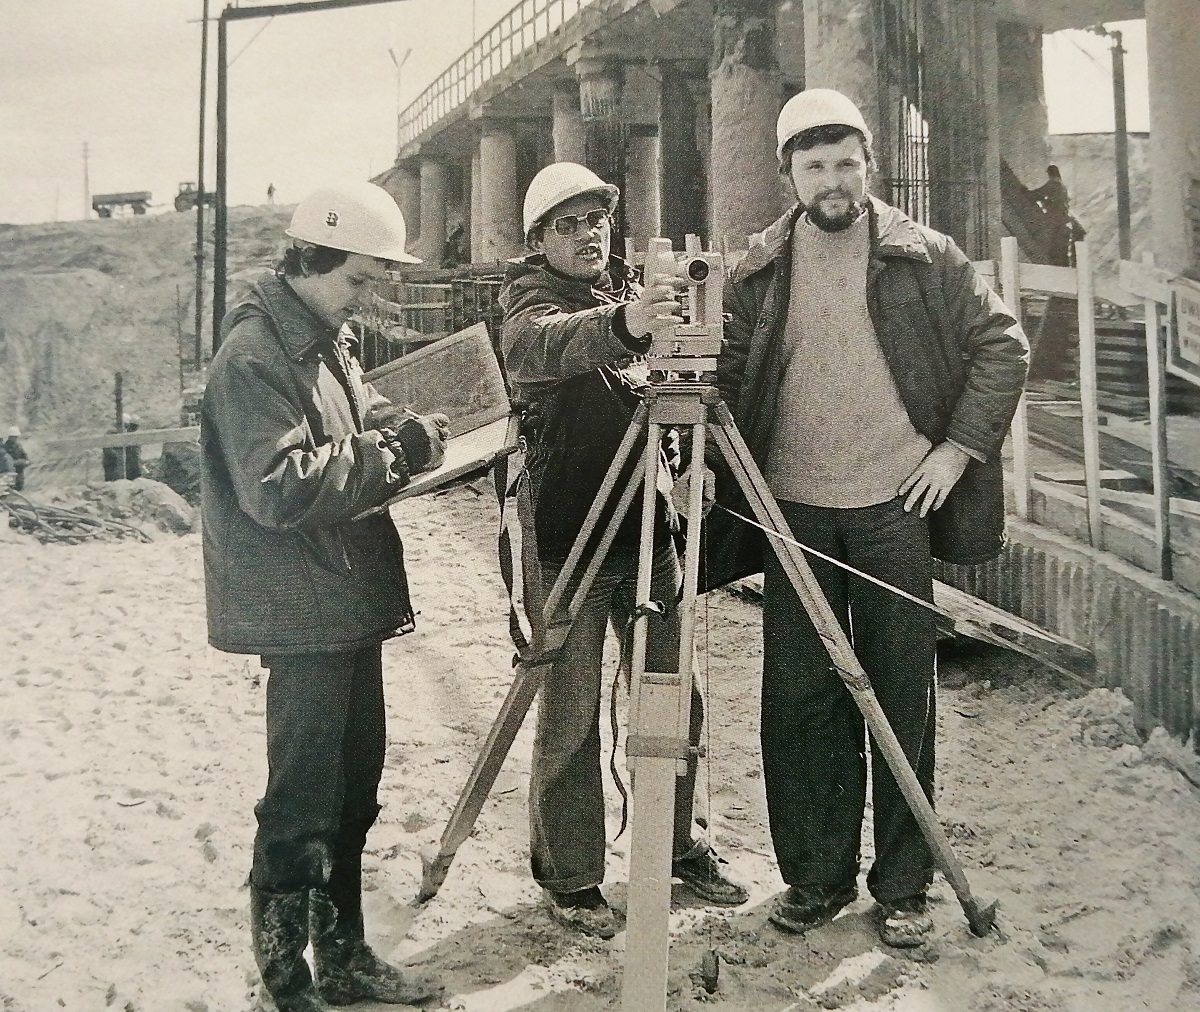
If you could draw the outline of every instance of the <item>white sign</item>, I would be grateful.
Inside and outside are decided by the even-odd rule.
[[[1172,317],[1168,345],[1168,368],[1172,373],[1185,377],[1200,386],[1200,284],[1176,278],[1170,284],[1172,296]]]

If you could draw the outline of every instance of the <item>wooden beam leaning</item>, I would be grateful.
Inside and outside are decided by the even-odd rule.
[[[1168,455],[1165,353],[1162,340],[1160,304],[1156,299],[1146,298],[1144,302],[1145,336],[1147,352],[1153,482],[1155,536],[1158,552],[1158,573],[1161,578],[1169,581],[1173,579],[1173,562],[1171,545],[1169,460]],[[1146,251],[1142,262],[1151,269],[1154,265],[1154,255]]]
[[[184,442],[194,442],[198,439],[200,431],[199,426],[118,432],[90,436],[68,437],[46,441],[45,447],[49,452],[69,452],[82,450],[139,445]]]
[[[1086,239],[1075,244],[1078,286],[1079,356],[1080,390],[1082,414],[1085,478],[1087,493],[1087,509],[1090,545],[1094,548],[1103,550],[1103,525],[1100,501],[1100,456],[1095,314],[1090,248]]]
[[[1021,520],[1029,519],[1030,492],[1032,473],[1029,452],[1029,434],[1027,414],[1026,395],[1022,391],[1011,424],[1013,462],[1014,509]],[[1001,239],[1002,258],[1000,267],[1002,296],[1016,318],[1021,319],[1021,287],[1018,243],[1015,237],[1008,236]]]

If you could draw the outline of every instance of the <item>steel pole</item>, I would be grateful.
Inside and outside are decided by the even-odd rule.
[[[212,323],[212,348],[214,356],[221,345],[220,325],[225,313],[226,289],[227,224],[227,122],[228,74],[227,19],[230,7],[218,19],[217,87],[216,182],[214,240],[214,285]]]
[[[194,307],[194,364],[197,371],[201,369],[203,355],[202,338],[204,291],[204,268],[205,254],[204,249],[206,121],[206,93],[207,79],[209,0],[203,0],[199,105],[196,225]]]

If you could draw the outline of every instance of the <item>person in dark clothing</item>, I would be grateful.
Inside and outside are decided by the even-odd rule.
[[[379,959],[365,941],[362,907],[362,850],[376,816],[386,737],[381,641],[414,629],[401,541],[387,512],[375,512],[416,474],[440,464],[449,425],[444,415],[402,417],[364,382],[344,324],[391,261],[418,262],[404,251],[405,223],[391,196],[371,183],[355,183],[316,191],[298,204],[287,233],[293,241],[276,273],[263,279],[223,320],[224,339],[211,364],[201,410],[201,496],[209,640],[219,650],[259,654],[269,673],[266,689],[268,784],[259,804],[251,874],[251,924],[255,956],[265,985],[281,1012],[314,1012],[364,999],[404,1004],[418,1003],[440,992]],[[302,954],[312,941],[316,986]]]
[[[501,294],[503,358],[515,403],[523,405],[523,430],[543,586],[550,587],[561,570],[640,401],[648,372],[637,356],[647,351],[655,317],[679,323],[673,286],[643,290],[624,261],[610,254],[610,222],[618,191],[580,164],[561,162],[546,167],[532,180],[523,207],[529,256],[510,262]],[[639,510],[629,510],[566,641],[541,686],[529,795],[532,869],[553,920],[575,930],[605,938],[615,935],[615,918],[599,887],[604,878],[606,836],[600,758],[601,660],[607,627],[611,621],[624,649],[635,600],[640,521]],[[672,873],[710,903],[735,906],[747,900],[747,891],[727,877],[710,845],[693,837],[692,812],[696,767],[694,757],[677,783]],[[675,602],[680,584],[680,566],[672,535],[675,511],[660,489],[655,514],[651,599]],[[676,671],[680,635],[679,612],[668,605],[668,615],[650,622],[646,657],[649,670]],[[699,691],[693,686],[690,725],[691,743],[698,744],[704,713]],[[644,454],[636,446],[614,493],[613,504]],[[584,572],[592,555],[585,553],[576,572]],[[602,530],[611,515],[611,509],[600,518]]]
[[[1039,187],[1030,191],[1037,200],[1045,216],[1046,256],[1049,264],[1069,267],[1072,257],[1072,245],[1075,235],[1068,191],[1062,180],[1058,165],[1047,166],[1047,181]]]
[[[143,473],[140,457],[141,444],[131,444],[126,446],[115,446],[105,447],[102,451],[102,460],[105,481],[114,481],[124,479],[132,480],[141,477]],[[114,429],[113,432],[136,432],[140,426],[137,416],[124,414],[121,429]]]
[[[20,429],[15,426],[9,429],[5,440],[0,446],[10,461],[14,475],[13,488],[18,491],[23,490],[25,483],[25,472],[30,463],[28,455],[23,445]]]
[[[726,290],[725,342],[716,381],[796,541],[917,598],[932,601],[934,557],[970,565],[998,555],[1005,538],[1000,448],[1023,387],[1029,350],[1018,322],[950,239],[867,195],[872,138],[860,111],[847,97],[829,89],[809,89],[791,98],[779,114],[777,157],[797,196],[797,205],[752,241]],[[768,916],[783,929],[800,933],[827,922],[856,897],[868,772],[864,721],[773,551],[764,551],[762,753],[768,812],[776,857],[787,888]],[[918,780],[932,801],[935,763],[935,621],[931,612],[817,558],[811,568],[844,628]],[[930,851],[881,753],[873,747],[871,763],[875,856],[866,884],[881,908],[880,939],[893,946],[920,946],[934,927],[925,906],[934,867]]]

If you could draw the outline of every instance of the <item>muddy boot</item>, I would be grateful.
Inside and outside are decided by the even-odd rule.
[[[328,1012],[329,1006],[315,989],[308,966],[303,957],[309,938],[309,894],[307,890],[285,893],[272,893],[251,886],[251,925],[254,954],[264,985],[280,1012]]]
[[[329,1005],[340,1006],[367,999],[390,1004],[415,1005],[444,996],[444,988],[440,983],[412,977],[378,957],[366,943],[361,902],[361,873],[358,861],[351,861],[341,867],[336,863],[328,891],[313,891],[311,916],[314,960],[319,994]]]

